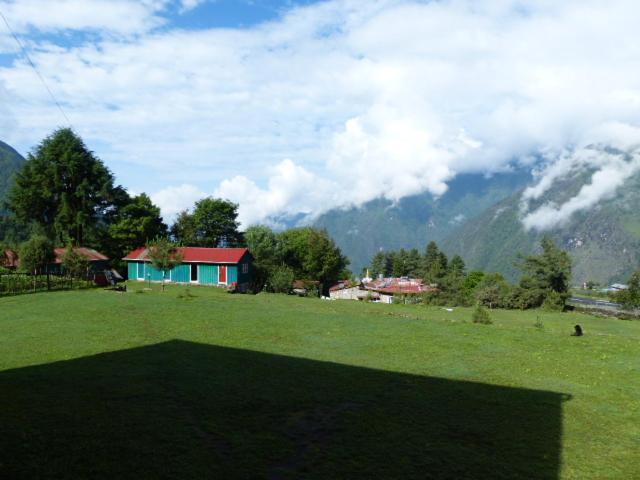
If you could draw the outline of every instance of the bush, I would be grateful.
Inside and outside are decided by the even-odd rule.
[[[558,292],[551,290],[546,295],[542,305],[542,308],[549,311],[564,311],[565,305],[566,297]]]
[[[294,273],[292,269],[286,266],[281,266],[275,268],[271,273],[268,280],[268,285],[271,292],[278,293],[290,293],[294,279]]]
[[[493,323],[491,319],[490,315],[487,309],[480,305],[479,304],[473,312],[472,319],[473,323],[488,325]]]

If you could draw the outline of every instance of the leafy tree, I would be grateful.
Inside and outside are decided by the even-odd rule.
[[[325,291],[329,288],[331,284],[338,280],[348,264],[348,260],[343,254],[325,230],[320,230],[308,227],[286,230],[277,236],[282,254],[282,261],[293,270],[295,277],[299,279],[316,280],[321,282]]]
[[[238,212],[238,205],[227,200],[212,198],[206,198],[196,202],[193,214],[193,219],[196,229],[196,240],[198,245],[205,247],[218,247],[223,242],[234,244],[241,238],[238,230],[239,224],[237,220]]]
[[[22,244],[19,252],[20,264],[20,268],[24,271],[29,272],[33,274],[33,291],[36,292],[37,280],[36,275],[46,272],[48,265],[55,261],[55,257],[54,246],[50,240],[45,236],[36,234]],[[47,286],[49,286],[49,277],[47,274]]]
[[[46,270],[47,266],[55,261],[54,244],[46,237],[38,234],[33,236],[21,245],[19,252],[20,264],[20,268],[25,271],[35,274],[41,274]]]
[[[148,244],[148,256],[154,268],[162,272],[163,276],[162,283],[162,290],[164,293],[165,287],[165,280],[167,273],[182,262],[182,255],[178,250],[177,245],[164,238],[159,238]]]
[[[24,166],[16,175],[14,184],[8,196],[8,205],[15,214],[17,220],[26,224],[35,223],[42,227],[49,237],[61,243],[71,242],[77,245],[82,244],[100,227],[100,223],[113,209],[117,191],[112,173],[86,146],[78,135],[68,128],[61,128],[43,140],[29,156]]]
[[[554,301],[554,303],[560,302],[564,306],[569,296],[571,273],[571,259],[568,253],[558,248],[554,242],[548,237],[544,237],[541,241],[542,252],[537,255],[533,255],[523,258],[520,265],[523,274],[520,284],[521,288],[529,291],[534,300],[531,305],[536,307],[542,305],[547,297],[553,292],[559,295],[559,299]]]
[[[281,264],[278,241],[275,233],[267,226],[261,225],[257,225],[248,228],[244,235],[245,241],[248,248],[254,259],[253,264],[255,270],[254,279],[254,289],[261,290],[267,282],[272,271]]]
[[[167,236],[167,227],[163,222],[159,207],[155,206],[147,194],[143,193],[130,199],[126,205],[119,209],[113,223],[109,226],[108,231],[112,246],[109,250],[109,254],[114,258],[120,258],[129,251],[146,244],[152,239]]]
[[[470,292],[474,291],[483,279],[485,275],[485,273],[481,271],[472,271],[466,276],[464,282],[464,289]]]
[[[628,282],[628,289],[616,293],[613,297],[614,300],[622,304],[624,309],[631,309],[640,308],[640,269],[631,276]]]
[[[188,210],[184,210],[179,213],[171,229],[171,235],[176,241],[184,245],[198,245],[197,236],[197,228],[192,214],[190,214]]]
[[[80,253],[70,243],[66,248],[62,261],[62,265],[66,273],[73,278],[81,278],[85,277],[89,269],[89,263],[88,258]]]
[[[497,273],[490,273],[485,275],[475,289],[475,296],[479,305],[488,306],[489,308],[502,307],[506,306],[506,299],[509,293],[510,286],[501,274]]]

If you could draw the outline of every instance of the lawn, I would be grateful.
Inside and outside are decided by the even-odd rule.
[[[0,478],[243,478],[290,479],[307,478],[596,479],[640,477],[640,322],[598,318],[572,313],[492,311],[493,325],[473,325],[470,310],[325,301],[274,295],[233,295],[211,288],[190,288],[168,286],[166,292],[118,293],[99,290],[46,293],[0,298]],[[581,338],[569,336],[577,322],[587,333]]]

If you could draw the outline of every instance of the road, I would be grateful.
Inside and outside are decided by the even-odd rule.
[[[621,308],[621,305],[610,301],[586,297],[574,297],[569,298],[569,302],[591,307],[605,308],[617,310]]]

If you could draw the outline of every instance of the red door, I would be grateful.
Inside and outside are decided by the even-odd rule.
[[[225,266],[220,266],[219,269],[219,283],[222,283],[226,284],[227,282],[227,267]]]

